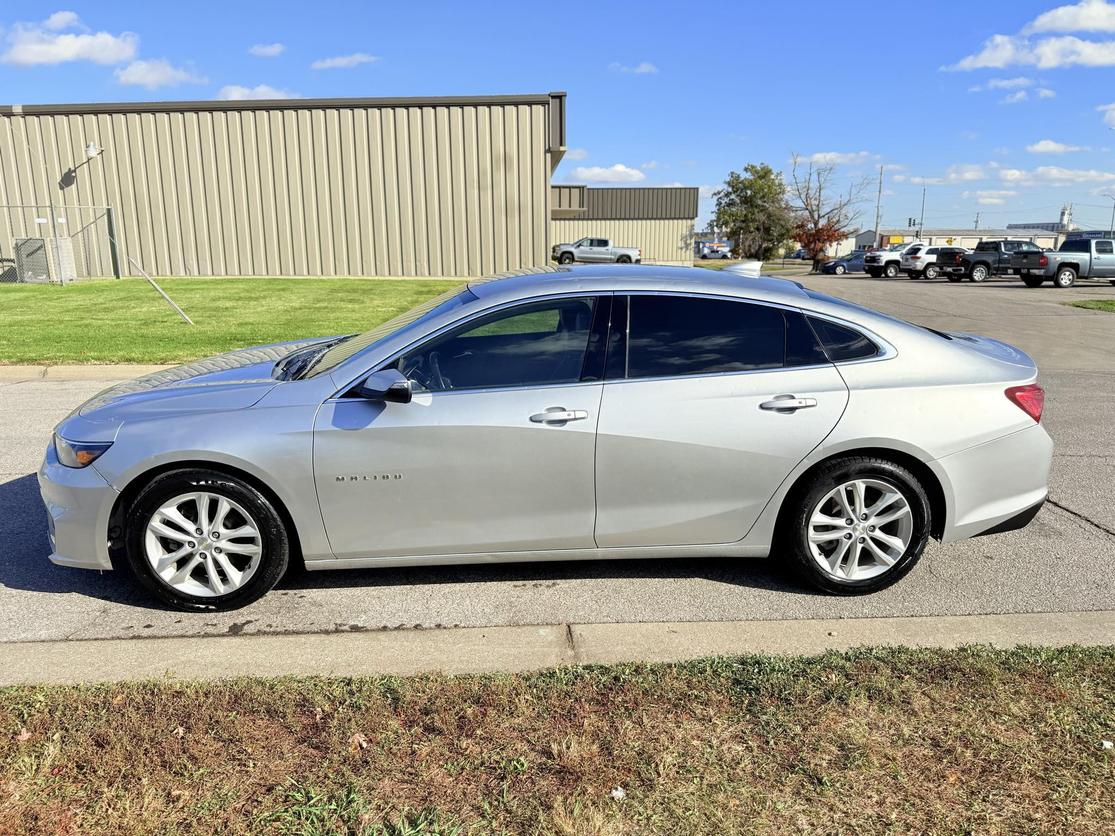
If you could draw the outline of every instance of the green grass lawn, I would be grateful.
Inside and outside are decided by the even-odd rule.
[[[0,833],[569,834],[892,833],[1111,833],[1115,827],[1115,752],[1102,746],[1115,735],[1115,648],[998,651],[970,648],[951,651],[910,650],[864,651],[800,659],[762,656],[709,659],[680,664],[571,667],[524,675],[401,678],[240,680],[200,683],[167,680],[139,684],[0,688]]]
[[[461,282],[424,280],[328,279],[176,279],[159,280],[161,285],[197,324],[188,326],[143,279],[92,281],[66,286],[0,285],[0,364],[43,363],[171,363],[195,359],[235,348],[299,338],[363,331]]]
[[[1077,301],[1066,304],[1073,306],[1088,309],[1115,313],[1115,300],[1087,300],[1085,301]]]

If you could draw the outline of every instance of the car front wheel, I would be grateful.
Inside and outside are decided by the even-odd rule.
[[[887,265],[884,270],[884,273],[887,278],[894,278],[898,275],[899,269],[897,265],[892,263]]]
[[[819,468],[812,478],[788,496],[779,531],[778,545],[786,551],[797,573],[812,586],[833,594],[846,595],[870,593],[892,585],[910,571],[922,555],[931,531],[931,514],[928,496],[917,478],[905,468],[886,459],[852,456],[833,460]]]
[[[289,559],[289,539],[284,522],[268,498],[248,483],[229,475],[202,469],[183,469],[160,474],[144,487],[130,507],[126,521],[126,558],[139,583],[160,600],[178,609],[204,611],[236,609],[260,598],[276,584],[286,570]]]
[[[559,263],[564,264],[571,264],[574,260],[574,256],[570,253],[564,253],[559,256]]]

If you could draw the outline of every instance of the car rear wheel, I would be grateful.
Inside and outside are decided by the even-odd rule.
[[[847,595],[870,593],[890,586],[910,571],[922,555],[931,531],[931,508],[925,489],[909,470],[884,458],[850,456],[836,459],[822,466],[812,477],[787,497],[777,544],[786,551],[797,573],[810,584],[832,594]]]
[[[1071,268],[1065,267],[1058,270],[1053,280],[1054,285],[1059,288],[1068,288],[1073,286],[1077,277],[1076,271]]]
[[[1023,283],[1029,288],[1036,288],[1041,286],[1044,282],[1044,278],[1039,276],[1023,275],[1022,278]]]
[[[886,265],[884,269],[884,273],[887,278],[895,278],[898,274],[899,268],[897,264],[892,263]]]
[[[139,583],[157,598],[174,607],[186,610],[207,611],[236,609],[260,598],[278,582],[289,563],[289,539],[284,522],[270,501],[254,487],[234,477],[202,469],[176,470],[157,476],[142,490],[130,507],[126,521],[126,558]]]
[[[989,269],[984,265],[978,264],[973,267],[969,277],[970,281],[977,282],[983,282],[989,277]]]
[[[940,269],[934,265],[929,265],[923,272],[923,277],[926,279],[933,280],[939,277]]]
[[[617,258],[617,263],[623,264],[627,264],[631,263],[631,258],[626,255],[622,255]]]

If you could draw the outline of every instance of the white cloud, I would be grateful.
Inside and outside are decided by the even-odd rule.
[[[712,198],[715,192],[720,187],[709,185],[701,185],[698,189],[700,199],[701,198]]]
[[[0,62],[22,66],[49,65],[75,61],[88,61],[99,64],[118,64],[134,59],[140,38],[130,31],[114,34],[103,31],[94,32],[84,31],[76,33],[60,31],[81,26],[80,20],[74,12],[56,12],[41,23],[16,23],[5,37],[6,48],[0,55]]]
[[[569,148],[566,152],[565,159],[572,160],[582,160],[588,157],[588,151],[583,148]]]
[[[647,176],[638,169],[618,163],[608,167],[596,166],[578,167],[573,170],[572,175],[573,179],[589,183],[633,183],[643,181]]]
[[[985,41],[982,49],[943,69],[950,70],[972,70],[986,68],[1002,69],[1012,65],[1033,66],[1043,69],[1050,69],[1073,66],[1100,67],[1115,66],[1115,41],[1087,41],[1074,36],[1059,36],[1033,41],[1025,37],[997,34]]]
[[[299,94],[275,88],[266,84],[260,84],[253,87],[249,87],[241,85],[225,85],[218,91],[218,98],[228,100],[273,99],[299,98]]]
[[[950,182],[968,182],[986,179],[986,174],[983,167],[977,164],[956,164],[948,167],[946,171],[946,179]]]
[[[1028,99],[1028,92],[1025,90],[1019,90],[1008,95],[1001,100],[1001,103],[1006,104],[1014,104],[1023,102]]]
[[[186,69],[172,66],[166,59],[154,59],[150,60],[136,60],[123,67],[115,70],[114,74],[119,84],[141,86],[151,90],[174,85],[204,83],[208,80]]]
[[[42,24],[43,28],[53,31],[58,31],[70,28],[75,28],[81,25],[80,17],[74,11],[59,11],[51,14]]]
[[[1115,128],[1115,103],[1110,103],[1112,104],[1101,105],[1096,108],[1096,110],[1104,113],[1103,119],[1104,123],[1110,127]]]
[[[312,70],[339,69],[353,68],[360,65],[380,61],[379,57],[360,52],[321,59],[313,61],[310,66]]]
[[[1033,79],[1023,76],[1009,78],[993,78],[989,80],[984,84],[974,86],[969,88],[969,92],[980,92],[986,90],[1007,90],[1031,87],[1036,83]]]
[[[256,44],[250,47],[248,51],[251,55],[258,57],[276,57],[282,54],[285,50],[285,45],[277,42],[268,44]]]
[[[1058,166],[1040,166],[1032,170],[1008,169],[999,169],[1000,180],[1026,185],[1038,183],[1052,185],[1068,185],[1106,183],[1115,182],[1115,172],[1109,172],[1093,169],[1071,169]]]
[[[1013,190],[977,190],[973,192],[966,191],[962,193],[961,197],[966,200],[973,198],[981,205],[1002,205],[1006,203],[1006,199],[1017,195],[1018,193]]]
[[[899,183],[909,183],[915,185],[940,185],[945,182],[944,178],[936,177],[930,177],[911,175],[898,174],[893,176],[892,181]]]
[[[644,61],[632,66],[625,65],[618,62],[613,62],[609,65],[609,69],[614,72],[628,73],[633,74],[654,74],[658,73],[658,68],[651,62]]]
[[[1043,13],[1025,27],[1024,32],[1115,32],[1115,6],[1101,0],[1084,0],[1074,5],[1064,5]]]
[[[1026,150],[1032,153],[1051,154],[1058,154],[1088,150],[1087,148],[1081,146],[1071,145],[1048,139],[1044,139],[1027,146]]]
[[[651,170],[655,169],[659,167],[659,163],[655,160],[650,160],[641,164],[639,168],[646,170]]]
[[[825,165],[862,163],[877,158],[877,155],[867,151],[847,152],[826,151],[812,154],[807,160],[811,163]]]
[[[1056,92],[1051,89],[1042,87],[1037,89],[1036,93],[1038,97],[1043,99],[1052,98],[1056,96]]]

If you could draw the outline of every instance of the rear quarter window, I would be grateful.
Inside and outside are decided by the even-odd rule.
[[[880,353],[879,347],[865,335],[849,327],[842,326],[827,320],[814,317],[807,317],[831,362],[843,362],[872,358]]]

